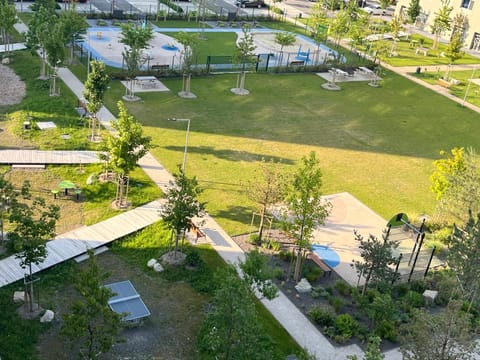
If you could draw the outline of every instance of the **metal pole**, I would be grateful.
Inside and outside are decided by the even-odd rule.
[[[467,85],[467,86],[464,97],[462,102],[462,106],[464,106],[466,101],[472,80],[473,79],[475,74],[476,68],[474,67],[472,71],[472,74],[470,79]]]
[[[182,168],[183,173],[185,174],[186,161],[188,144],[188,139],[190,127],[190,119],[187,119],[187,127],[185,143],[184,155],[183,159]]]
[[[436,246],[434,246],[428,262],[427,267],[424,274],[424,279],[428,274],[428,272],[433,258],[436,248]]]
[[[396,266],[394,274],[398,274],[398,271],[400,263],[402,259],[403,255],[404,254],[400,253]],[[392,286],[393,285],[395,281],[395,277],[394,277],[391,282]]]
[[[422,245],[425,237],[425,234],[423,234],[420,240],[419,247],[418,245],[418,250],[415,257],[413,265],[412,265],[410,273],[408,279],[408,281],[409,283],[413,274],[413,272],[415,268]]]

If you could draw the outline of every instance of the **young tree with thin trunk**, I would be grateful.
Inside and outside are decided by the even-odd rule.
[[[109,79],[104,62],[94,60],[90,62],[90,72],[84,86],[85,87],[83,95],[87,103],[87,109],[90,115],[92,132],[89,140],[94,141],[100,137],[100,124],[98,123],[97,114],[103,104],[104,95],[108,87]]]
[[[354,260],[353,264],[357,272],[359,281],[362,276],[364,277],[365,281],[362,290],[362,294],[365,294],[370,282],[381,283],[390,283],[395,280],[397,275],[394,271],[392,267],[396,264],[397,260],[393,255],[393,250],[398,246],[398,242],[393,241],[388,239],[386,235],[385,230],[381,240],[371,234],[366,240],[365,238],[355,230],[355,240],[359,242],[360,255],[363,260]]]
[[[88,251],[89,258],[87,268],[78,272],[75,277],[73,282],[74,286],[80,297],[71,304],[70,312],[64,316],[64,322],[61,329],[61,335],[70,341],[73,350],[83,359],[98,359],[101,355],[109,352],[115,342],[120,329],[121,315],[111,310],[108,304],[108,300],[115,295],[111,290],[104,286],[104,281],[109,278],[109,274],[102,272],[97,262],[93,250]]]
[[[139,26],[131,23],[121,25],[121,37],[120,42],[126,45],[122,54],[127,70],[128,75],[130,78],[130,92],[126,97],[127,99],[132,100],[139,99],[135,97],[133,83],[134,85],[134,77],[141,67],[147,60],[147,58],[143,52],[148,48],[150,40],[154,37],[152,27],[143,25]]]
[[[480,214],[476,215],[476,219],[470,211],[469,219],[463,228],[454,225],[453,231],[448,240],[449,248],[448,263],[449,267],[453,269],[461,286],[461,292],[464,299],[472,304],[478,304],[478,297],[480,293],[480,266],[478,266],[478,259],[480,259]]]
[[[215,279],[218,286],[215,291],[210,309],[201,329],[199,337],[199,346],[201,351],[217,359],[228,360],[239,360],[252,359],[263,360],[280,358],[269,340],[265,337],[265,333],[258,320],[254,297],[245,281],[239,278],[235,268],[231,265],[215,274]]]
[[[331,208],[331,204],[322,198],[322,174],[316,154],[312,151],[309,155],[302,158],[302,165],[295,173],[291,182],[287,186],[285,200],[286,208],[283,213],[283,223],[286,230],[295,237],[296,253],[297,251],[294,274],[294,281],[299,282],[304,259],[310,248],[310,241],[313,235],[313,232],[316,227],[324,224],[326,217],[330,214]]]
[[[244,185],[245,192],[249,198],[257,204],[260,209],[260,222],[258,230],[258,236],[257,245],[260,245],[262,240],[265,223],[265,219],[269,206],[274,205],[282,199],[284,184],[285,186],[285,180],[278,163],[276,163],[272,160],[267,162],[263,158],[259,165],[259,169],[255,173],[252,179],[246,182]]]
[[[421,13],[420,0],[411,0],[407,9],[407,14],[409,19],[408,19],[411,23],[415,23],[417,18],[420,14]]]
[[[432,47],[433,49],[437,49],[441,35],[445,32],[451,29],[451,23],[452,21],[450,17],[453,8],[450,4],[450,0],[441,0],[442,5],[439,10],[435,14],[435,16],[432,27],[432,30],[434,34],[434,41]]]
[[[16,256],[20,261],[20,265],[28,271],[28,286],[26,290],[28,297],[28,310],[33,313],[34,309],[33,275],[32,264],[38,265],[43,262],[47,255],[46,242],[54,238],[56,223],[59,218],[59,207],[55,205],[47,205],[43,198],[31,196],[29,183],[25,182],[22,189],[22,200],[17,202],[11,209],[9,217],[9,221],[12,227],[9,233],[9,239],[17,253]]]
[[[191,92],[191,79],[193,68],[197,60],[198,52],[199,36],[197,33],[193,33],[180,31],[176,37],[179,43],[183,45],[183,49],[181,52],[182,63],[182,67],[184,79],[182,90],[179,94],[179,96],[187,98],[194,97],[196,96]]]
[[[272,300],[278,296],[278,289],[272,281],[274,276],[272,267],[267,264],[268,259],[266,255],[262,254],[256,249],[254,249],[246,254],[246,258],[244,262],[240,264],[244,280],[252,290],[257,292],[267,299]]]
[[[10,51],[10,35],[14,30],[14,26],[18,21],[16,9],[14,4],[12,4],[7,0],[0,0],[0,29],[1,35],[5,49],[4,55],[9,57]]]
[[[115,131],[115,133],[108,136],[104,145],[104,149],[108,156],[108,163],[113,169],[117,175],[117,188],[115,204],[119,208],[127,208],[129,205],[128,200],[129,178],[129,173],[136,168],[138,160],[147,153],[151,146],[151,138],[143,135],[143,131],[142,127],[128,111],[123,102],[119,101],[117,104],[119,112],[117,121],[113,122],[112,126]]]
[[[69,59],[69,63],[73,65],[74,57],[74,52],[76,40],[79,40],[81,35],[86,33],[88,26],[85,16],[79,14],[76,7],[74,2],[73,5],[69,10],[61,12],[59,18],[61,25],[63,33],[63,39],[65,44],[69,44],[70,48]]]
[[[41,3],[39,4],[35,3],[36,8],[28,24],[28,30],[26,36],[26,44],[33,52],[40,51],[41,62],[40,79],[47,79],[46,72],[46,54],[45,45],[49,38],[50,32],[57,20],[57,16],[53,6],[52,8],[48,2],[48,6]]]
[[[315,2],[310,11],[309,24],[313,31],[312,36],[317,46],[315,58],[315,64],[319,64],[320,45],[321,47],[322,42],[326,41],[328,36],[327,37],[328,17],[326,11],[320,2]]]
[[[444,310],[439,313],[431,314],[425,310],[413,309],[413,315],[408,323],[402,326],[400,330],[401,336],[401,350],[404,360],[473,360],[475,356],[476,341],[473,339],[471,331],[471,316],[461,310],[462,302],[452,300]]]
[[[0,176],[0,227],[0,246],[4,246],[5,234],[5,223],[8,219],[12,206],[15,206],[18,194],[11,183],[5,179],[5,177],[2,173]]]
[[[281,66],[283,61],[283,48],[286,46],[290,46],[294,44],[295,44],[296,38],[295,34],[287,32],[278,32],[276,33],[275,34],[275,43],[276,43],[281,46],[280,47],[280,53],[278,65]]]
[[[174,255],[176,256],[180,237],[184,236],[186,231],[190,230],[193,225],[192,219],[195,217],[202,217],[205,213],[205,203],[199,202],[198,197],[203,191],[198,185],[197,177],[188,178],[179,165],[178,173],[174,174],[174,184],[170,187],[166,196],[166,202],[162,209],[161,214],[164,221],[172,231],[172,238],[175,234],[175,242]]]
[[[241,72],[238,78],[236,88],[232,88],[230,91],[237,95],[246,95],[250,93],[245,87],[245,83],[246,71],[247,65],[250,65],[256,63],[257,59],[255,52],[256,47],[254,43],[253,36],[247,26],[244,26],[242,36],[237,43],[233,58],[236,63],[241,65]]]
[[[445,81],[449,79],[450,70],[454,62],[462,58],[464,54],[462,50],[463,45],[462,34],[460,31],[454,31],[449,43],[445,51],[445,55],[450,61],[448,68],[444,77]]]

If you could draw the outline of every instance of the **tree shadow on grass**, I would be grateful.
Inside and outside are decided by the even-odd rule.
[[[188,153],[194,153],[204,155],[211,155],[221,159],[232,161],[243,161],[250,162],[261,161],[263,157],[266,160],[272,160],[284,164],[291,165],[295,163],[292,160],[287,158],[261,154],[244,151],[237,151],[228,149],[216,150],[211,146],[204,146],[192,147],[188,146]],[[185,148],[184,146],[167,146],[166,149],[169,150],[181,152],[184,152]]]

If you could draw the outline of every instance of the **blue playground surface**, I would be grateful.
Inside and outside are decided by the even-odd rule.
[[[331,268],[333,268],[337,266],[340,262],[340,260],[339,256],[336,251],[325,245],[313,244],[312,249],[320,259],[324,262]]]

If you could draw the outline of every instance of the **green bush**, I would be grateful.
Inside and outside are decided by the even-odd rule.
[[[425,304],[425,300],[422,294],[420,294],[414,291],[409,291],[403,298],[404,303],[409,307],[418,308],[423,307]]]
[[[256,232],[255,234],[251,234],[249,237],[248,243],[249,242],[251,244],[256,245],[260,244],[260,238],[258,234]]]
[[[327,327],[333,326],[335,322],[335,313],[334,311],[331,307],[323,305],[324,306],[320,306],[314,305],[308,312],[308,314],[313,321],[322,326]]]
[[[313,286],[310,295],[311,293],[312,298],[325,297],[326,297],[329,295],[327,291],[321,286]]]
[[[279,267],[275,267],[272,272],[274,278],[279,280],[283,280],[284,278],[284,274],[283,269]]]
[[[338,280],[335,285],[335,287],[340,294],[344,296],[350,296],[351,292],[352,289],[350,285],[343,280]]]
[[[189,248],[186,254],[185,264],[188,266],[193,267],[197,267],[202,266],[204,262],[199,253],[196,249],[193,248]]]
[[[377,324],[377,325],[375,329],[375,334],[383,339],[388,339],[386,340],[394,341],[396,340],[396,336],[395,325],[392,321],[384,320]]]
[[[415,280],[410,282],[410,286],[411,290],[419,293],[423,293],[426,289],[427,288],[426,283],[424,280]]]
[[[318,280],[323,274],[323,272],[316,264],[309,262],[304,266],[302,274],[310,283],[312,283]]]
[[[342,315],[338,315],[335,321],[335,328],[338,335],[340,335],[347,340],[351,338],[356,335],[358,329],[358,325],[357,321],[352,318],[349,314],[340,314]]]
[[[272,12],[279,15],[283,15],[284,13],[285,12],[281,9],[277,7],[273,6],[272,5],[271,10]]]
[[[276,252],[280,251],[281,247],[281,245],[278,241],[272,240],[270,240],[268,245],[269,249],[274,250],[272,251]]]
[[[334,308],[336,313],[337,313],[340,311],[344,304],[341,298],[336,297],[332,296],[329,296],[328,299],[329,304]]]
[[[286,250],[282,250],[278,253],[278,257],[283,261],[291,261],[292,257],[292,253],[290,251]]]

